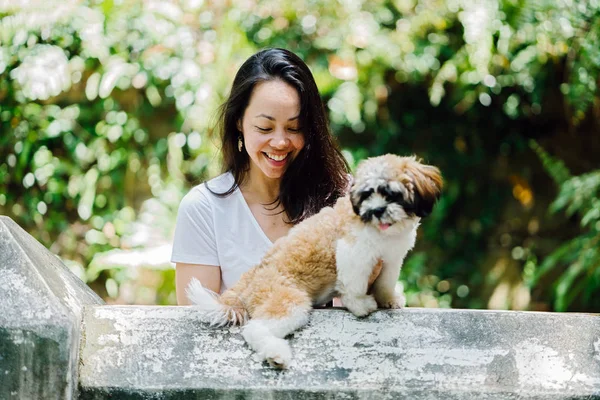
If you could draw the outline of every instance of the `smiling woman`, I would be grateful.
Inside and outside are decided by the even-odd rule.
[[[254,89],[240,125],[246,150],[251,160],[250,167],[250,180],[280,179],[288,166],[292,163],[304,146],[304,136],[299,126],[300,98],[295,88],[280,80],[275,80],[258,83]]]
[[[189,304],[185,291],[192,278],[197,278],[207,288],[218,293],[234,285],[243,273],[258,263],[264,254],[276,240],[286,235],[293,225],[318,212],[321,208],[331,205],[348,190],[348,166],[329,130],[323,105],[314,78],[305,63],[295,54],[283,49],[267,49],[254,54],[241,67],[234,80],[229,98],[221,107],[220,130],[222,141],[223,174],[192,189],[183,199],[179,209],[173,246],[172,261],[176,263],[176,281],[178,304]]]

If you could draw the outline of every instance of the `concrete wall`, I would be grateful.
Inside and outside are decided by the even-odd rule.
[[[60,260],[7,217],[0,216],[0,399],[69,399],[76,398],[79,355],[80,329],[84,306],[104,304],[102,300],[66,268]]]
[[[343,309],[315,310],[307,326],[289,337],[295,356],[289,371],[277,371],[256,360],[242,339],[239,327],[212,329],[199,322],[198,311],[192,307],[106,306],[54,256],[5,216],[0,219],[0,399],[380,399],[585,399],[600,398],[600,320],[596,315],[462,310],[413,309],[377,312],[364,319],[358,319]]]
[[[590,398],[600,396],[600,319],[591,315],[426,309],[409,309],[398,311],[379,311],[364,319],[358,319],[343,309],[313,311],[309,325],[290,337],[295,359],[288,371],[276,371],[257,361],[242,339],[239,327],[211,329],[198,322],[198,312],[191,307],[118,307],[104,306],[86,308],[84,315],[85,342],[81,350],[80,385],[84,399],[106,398],[111,394],[134,398],[149,398],[160,393],[160,398],[235,398],[264,399],[295,398],[468,399],[504,399],[509,398],[554,399]]]

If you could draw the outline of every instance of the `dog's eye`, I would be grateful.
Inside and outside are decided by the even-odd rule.
[[[374,191],[372,188],[364,190],[360,194],[360,200],[361,202],[367,199]]]
[[[377,190],[378,193],[385,197],[386,200],[392,202],[396,202],[402,200],[402,193],[400,192],[391,190],[388,186],[379,186]]]

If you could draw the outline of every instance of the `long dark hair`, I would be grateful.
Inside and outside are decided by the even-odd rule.
[[[222,197],[230,195],[238,187],[242,185],[247,176],[250,160],[246,151],[238,152],[238,138],[240,134],[238,123],[242,118],[256,83],[279,79],[295,88],[300,98],[300,109],[299,122],[304,135],[305,145],[286,170],[282,178],[279,196],[273,204],[281,204],[287,214],[289,223],[295,224],[316,213],[323,207],[333,205],[336,200],[346,192],[348,185],[348,178],[349,167],[333,138],[328,126],[325,110],[313,77],[307,65],[295,54],[279,47],[260,51],[247,59],[236,74],[229,97],[220,109],[219,121],[222,144],[223,170],[234,175],[234,183],[230,189],[223,193],[216,193],[206,186],[214,194]]]

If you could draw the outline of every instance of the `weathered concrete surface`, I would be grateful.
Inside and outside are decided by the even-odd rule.
[[[80,374],[80,396],[84,399],[124,398],[131,399],[334,399],[518,399],[551,399],[600,398],[600,319],[593,315],[451,310],[410,309],[395,311],[379,311],[360,321],[345,310],[318,310],[313,312],[309,325],[291,337],[295,358],[289,371],[278,372],[255,360],[241,337],[239,327],[211,329],[198,322],[198,312],[190,307],[169,307],[99,306],[85,308]]]
[[[78,356],[82,309],[84,305],[103,304],[102,300],[82,282],[54,255],[7,217],[0,215],[0,399],[70,399],[76,397]]]

